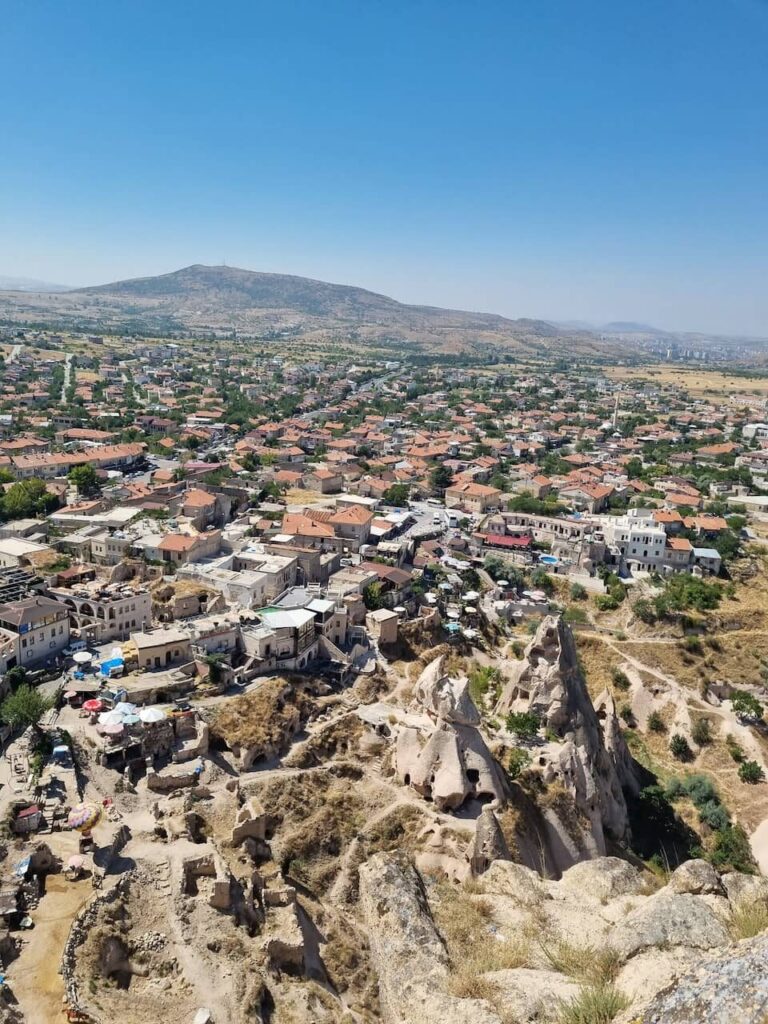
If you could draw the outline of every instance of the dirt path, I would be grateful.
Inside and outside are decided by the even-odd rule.
[[[35,926],[31,932],[25,933],[25,943],[20,955],[10,966],[8,973],[10,988],[17,999],[27,1024],[50,1024],[63,1018],[62,1013],[64,986],[59,970],[63,950],[74,918],[94,893],[90,877],[73,883],[68,881],[62,875],[48,876],[45,895],[32,915]]]

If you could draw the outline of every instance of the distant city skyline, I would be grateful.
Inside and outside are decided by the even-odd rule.
[[[220,9],[203,2],[110,5],[84,0],[71,5],[44,0],[6,13],[0,84],[4,97],[4,158],[0,165],[0,273],[77,286],[170,272],[193,263],[221,264],[361,286],[403,301],[559,321],[638,321],[668,330],[768,336],[768,6],[760,0],[652,0],[640,6],[558,0],[548,5],[496,0],[469,5],[451,0],[248,3],[238,0]]]

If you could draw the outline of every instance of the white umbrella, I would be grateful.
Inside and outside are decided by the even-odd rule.
[[[73,659],[76,663],[83,664],[89,663],[92,659],[92,654],[87,651],[79,651],[74,654]]]
[[[110,656],[111,659],[121,659],[122,661],[123,655],[122,648],[118,646],[112,648]]]
[[[118,702],[114,707],[113,711],[120,714],[122,716],[135,714],[137,710],[137,705],[127,702]]]
[[[98,719],[98,723],[105,726],[112,725],[123,725],[123,715],[114,709],[109,711],[101,713]]]
[[[138,711],[138,718],[145,723],[153,723],[163,720],[166,716],[162,710],[152,707],[142,708]]]

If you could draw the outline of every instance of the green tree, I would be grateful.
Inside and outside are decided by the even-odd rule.
[[[363,598],[366,608],[371,611],[376,610],[383,607],[382,583],[379,581],[373,581],[363,590]]]
[[[731,698],[732,709],[737,716],[741,718],[757,720],[762,719],[764,712],[764,707],[753,695],[745,691],[736,691]]]
[[[410,490],[409,485],[402,483],[397,483],[392,485],[384,491],[383,496],[384,502],[395,507],[407,507]]]
[[[438,464],[431,472],[429,478],[430,486],[435,493],[442,494],[451,484],[453,480],[453,475],[450,469],[446,465]]]
[[[676,732],[671,738],[669,746],[670,751],[675,759],[686,762],[693,759],[693,753],[685,737]]]
[[[94,466],[90,464],[83,464],[72,468],[68,474],[68,479],[77,489],[79,495],[86,496],[91,496],[99,492],[100,488],[99,480]]]
[[[0,718],[9,725],[15,728],[25,728],[37,724],[44,713],[52,706],[52,702],[47,699],[35,689],[24,682],[18,689],[7,697],[0,706]]]

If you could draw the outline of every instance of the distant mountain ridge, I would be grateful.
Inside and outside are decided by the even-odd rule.
[[[355,286],[336,284],[293,275],[259,272],[226,266],[209,266],[197,264],[163,275],[125,280],[109,284],[77,289],[76,293],[88,295],[106,295],[145,300],[201,301],[210,307],[225,308],[291,310],[313,316],[364,318],[412,313],[441,318],[463,317],[495,324],[519,324],[527,330],[549,335],[557,330],[548,322],[529,319],[511,320],[496,314],[444,309],[439,307],[403,304],[388,296]]]
[[[55,324],[106,333],[112,330],[146,336],[182,337],[186,335],[279,341],[306,338],[322,344],[330,341],[388,350],[397,355],[407,351],[501,357],[516,353],[523,355],[573,355],[601,357],[619,352],[617,346],[587,331],[566,329],[541,319],[511,319],[495,314],[407,304],[367,289],[291,275],[259,272],[233,267],[195,264],[169,273],[54,293],[29,295],[19,291],[0,294],[0,312],[5,309],[13,318],[39,323],[49,317]]]
[[[42,281],[23,277],[4,276],[0,275],[0,290],[18,291],[25,292],[64,292],[72,290],[71,286]]]

